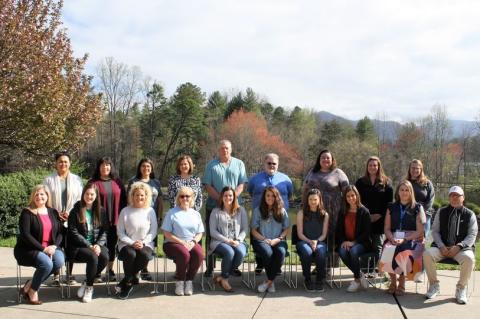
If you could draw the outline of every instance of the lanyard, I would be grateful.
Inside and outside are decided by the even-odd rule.
[[[400,230],[402,230],[403,226],[403,221],[405,217],[406,211],[406,207],[404,207],[404,206],[400,204]]]

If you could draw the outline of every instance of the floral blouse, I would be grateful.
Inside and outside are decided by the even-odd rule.
[[[199,212],[202,206],[203,195],[202,194],[202,187],[200,178],[194,175],[192,175],[186,179],[181,177],[180,175],[174,175],[169,178],[168,183],[168,195],[170,206],[172,208],[176,206],[176,202],[175,201],[178,190],[182,187],[191,187],[195,194],[195,203],[193,208],[198,212]]]

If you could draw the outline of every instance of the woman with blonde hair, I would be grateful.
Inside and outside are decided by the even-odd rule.
[[[405,279],[416,280],[422,271],[422,256],[424,249],[424,233],[425,214],[421,205],[416,202],[412,185],[409,181],[405,180],[399,183],[395,193],[395,202],[389,205],[385,219],[385,224],[384,228],[386,239],[379,265],[379,270],[388,272],[390,276],[390,285],[387,292],[391,294],[402,295],[405,293]],[[397,284],[397,274],[398,276],[398,287]]]
[[[245,209],[238,204],[237,198],[234,188],[227,186],[222,189],[219,198],[219,206],[213,210],[209,220],[211,240],[209,250],[209,255],[213,253],[217,254],[222,257],[221,271],[221,275],[214,278],[215,283],[222,287],[227,292],[234,292],[228,281],[228,279],[233,270],[238,268],[247,253],[247,246],[245,242],[246,235],[248,234],[248,218]]]
[[[131,186],[128,198],[129,205],[122,210],[118,219],[117,227],[119,259],[123,261],[123,264],[125,276],[116,288],[119,299],[127,299],[132,290],[134,282],[135,275],[148,264],[154,250],[154,241],[157,235],[157,220],[156,215],[151,205],[152,192],[150,186],[142,182],[135,182]]]
[[[19,265],[30,266],[36,268],[32,280],[28,280],[18,293],[28,302],[34,305],[38,305],[42,304],[38,296],[38,291],[42,283],[55,271],[60,269],[64,264],[64,255],[62,251],[59,247],[62,241],[62,226],[60,222],[58,213],[55,209],[51,208],[51,197],[48,188],[44,185],[36,185],[32,190],[28,206],[21,211],[19,222],[19,233],[14,250],[14,255]]]
[[[181,296],[185,295],[189,296],[193,294],[193,280],[202,264],[204,257],[203,250],[200,244],[204,230],[204,226],[199,212],[193,209],[194,203],[194,191],[189,187],[181,187],[176,195],[176,206],[171,208],[167,213],[163,221],[162,228],[165,238],[163,246],[164,251],[167,256],[175,261],[176,269],[176,283],[175,294]]]

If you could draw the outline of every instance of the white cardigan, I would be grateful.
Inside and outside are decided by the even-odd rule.
[[[80,200],[82,192],[83,187],[82,182],[80,177],[74,174],[68,173],[66,181],[67,191],[67,195],[66,212],[70,212],[76,202]],[[43,183],[49,190],[51,194],[52,208],[56,209],[59,213],[62,212],[62,199],[60,179],[59,175],[55,172],[44,179]]]

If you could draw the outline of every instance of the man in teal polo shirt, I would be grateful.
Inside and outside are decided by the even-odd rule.
[[[227,140],[220,140],[218,152],[218,158],[211,160],[206,167],[202,182],[208,194],[206,205],[206,231],[207,250],[210,240],[209,220],[211,212],[214,208],[218,206],[219,198],[222,189],[226,186],[232,187],[235,191],[240,204],[242,203],[241,194],[244,188],[244,184],[248,182],[244,163],[241,160],[231,156],[232,148],[231,142]],[[209,258],[205,275],[208,276],[212,274],[214,263],[213,258]]]

